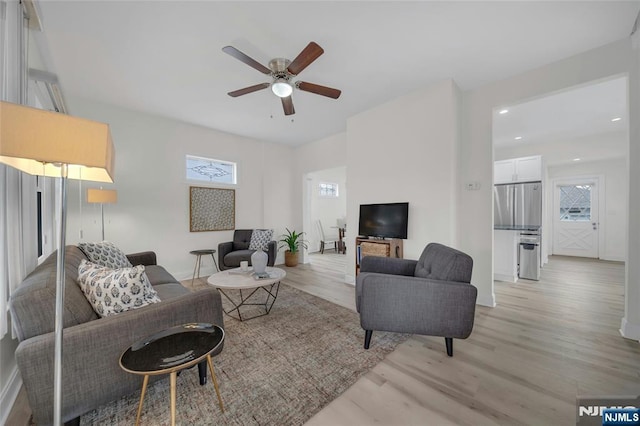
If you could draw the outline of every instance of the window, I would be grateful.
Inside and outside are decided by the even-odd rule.
[[[559,187],[560,193],[560,221],[591,221],[591,195],[592,185],[564,185]]]
[[[32,216],[35,221],[35,228],[36,233],[34,236],[36,240],[34,249],[37,250],[37,263],[40,264],[54,251],[55,219],[55,201],[53,195],[55,191],[55,179],[39,176],[33,176],[35,183],[35,212],[31,211]]]
[[[319,184],[319,194],[321,197],[325,197],[336,198],[339,196],[338,188],[338,184],[336,183],[328,183],[322,182],[320,183]]]
[[[35,220],[35,233],[36,242],[34,250],[37,250],[37,260],[38,264],[42,263],[54,250],[55,204],[54,196],[55,190],[55,180],[42,176],[35,176],[31,177],[23,176],[23,179],[33,179],[35,186],[35,213],[33,207],[29,207],[30,213]],[[29,105],[41,109],[55,110],[52,101],[47,92],[35,90],[34,81],[32,79],[29,83]],[[44,106],[49,104],[49,108]]]
[[[37,216],[36,220],[37,224],[37,252],[38,258],[42,257],[44,253],[44,243],[43,220],[43,193],[42,189],[39,184],[36,193],[36,200]],[[42,178],[37,176],[39,182]]]
[[[237,168],[236,163],[208,158],[186,155],[186,179],[191,180],[229,184],[235,185],[237,182]]]

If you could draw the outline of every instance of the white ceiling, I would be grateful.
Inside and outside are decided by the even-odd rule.
[[[38,38],[49,69],[57,74],[66,97],[80,97],[172,118],[254,138],[295,145],[322,138],[345,130],[347,118],[388,100],[443,79],[453,78],[463,90],[478,87],[628,36],[640,8],[640,1],[490,2],[311,2],[121,1],[76,1],[40,0],[44,33]],[[326,53],[301,73],[301,79],[343,90],[338,101],[297,90],[292,96],[297,114],[285,118],[280,101],[268,89],[232,99],[226,92],[267,81],[266,76],[220,51],[223,46],[232,45],[265,65],[274,57],[294,58],[311,40],[323,47]]]
[[[493,127],[493,139],[495,147],[504,147],[553,141],[569,141],[592,135],[625,131],[628,125],[627,98],[627,77],[620,77],[573,89],[515,105],[498,107],[494,110]],[[500,110],[507,110],[507,113],[500,114]],[[621,119],[613,122],[614,117]],[[522,138],[516,141],[516,137]]]

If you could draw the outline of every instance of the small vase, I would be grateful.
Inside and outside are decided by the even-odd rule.
[[[266,271],[266,267],[268,262],[268,254],[261,249],[257,249],[251,256],[251,262],[255,273],[263,273]]]

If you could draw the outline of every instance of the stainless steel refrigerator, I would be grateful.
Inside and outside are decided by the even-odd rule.
[[[506,228],[512,227],[515,229],[538,231],[542,223],[542,182],[534,182],[530,183],[508,184],[494,185],[494,226]]]
[[[541,253],[540,249],[542,217],[542,183],[537,181],[532,183],[512,184],[494,185],[494,229],[499,229],[520,231],[518,250],[518,277],[533,280],[539,280],[541,263]]]

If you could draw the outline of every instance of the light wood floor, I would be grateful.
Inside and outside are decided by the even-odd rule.
[[[446,357],[443,337],[414,336],[401,345],[342,395],[309,420],[308,425],[488,425],[501,424],[574,425],[577,395],[640,395],[640,343],[621,338],[618,331],[623,313],[624,264],[619,263],[553,256],[543,270],[540,282],[522,280],[517,284],[496,282],[495,289],[498,306],[494,308],[477,307],[473,333],[467,340],[454,340],[454,357]],[[354,310],[354,287],[344,283],[344,266],[348,255],[325,253],[310,256],[310,263],[287,269],[287,284]],[[7,424],[14,425],[28,424],[23,414],[26,398],[22,395]],[[375,346],[376,332],[371,343]]]
[[[288,268],[282,265],[278,267],[286,268],[287,276],[284,282],[289,285],[298,289],[327,300],[355,311],[355,286],[345,283],[345,269],[347,262],[347,255],[340,254],[326,249],[324,254],[316,253],[309,254],[309,263],[305,264],[300,264],[293,268]]]
[[[540,282],[522,280],[516,284],[496,281],[495,289],[498,306],[494,308],[477,307],[473,333],[467,340],[454,340],[454,357],[446,357],[443,337],[414,336],[401,345],[342,395],[311,419],[306,425],[352,425],[371,424],[394,425],[487,425],[502,424],[571,425],[576,423],[576,396],[581,395],[640,395],[640,346],[637,341],[623,340],[618,331],[623,313],[624,264],[556,256],[544,267]]]

